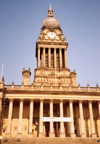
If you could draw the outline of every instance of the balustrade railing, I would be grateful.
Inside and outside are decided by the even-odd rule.
[[[100,87],[74,87],[60,86],[54,86],[52,85],[48,86],[40,85],[42,86],[38,85],[40,86],[28,85],[4,85],[5,88],[12,88],[10,89],[15,88],[16,89],[21,88],[26,89],[27,88],[31,89],[30,88],[34,90],[42,90],[43,89],[48,91],[53,90],[59,91],[57,90],[62,91],[84,91],[82,92],[87,91],[100,91]]]

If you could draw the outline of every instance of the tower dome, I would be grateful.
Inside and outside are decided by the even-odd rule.
[[[53,17],[53,10],[51,8],[51,4],[50,7],[48,11],[48,17],[45,19],[44,20],[42,24],[42,29],[46,28],[51,29],[61,29],[60,26],[60,22],[59,24],[58,20]]]

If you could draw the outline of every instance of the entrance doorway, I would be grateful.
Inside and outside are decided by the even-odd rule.
[[[60,122],[54,122],[54,127],[55,137],[60,137]]]
[[[45,136],[48,137],[49,137],[50,125],[50,123],[49,122],[45,122]]]

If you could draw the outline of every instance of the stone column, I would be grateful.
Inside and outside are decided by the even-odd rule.
[[[30,109],[29,122],[29,137],[33,137],[32,131],[33,119],[33,104],[34,102],[32,98],[30,101]]]
[[[4,119],[2,119],[2,93],[0,93],[0,122],[1,122],[0,135],[2,134],[2,126],[3,126],[2,123],[3,121],[2,120]],[[2,122],[1,121],[2,121]]]
[[[43,47],[43,67],[45,67],[45,47]]]
[[[56,132],[55,134],[58,138],[58,122],[56,122]]]
[[[9,137],[11,136],[11,123],[12,117],[13,105],[13,99],[10,99],[9,106],[8,118],[7,131],[6,136]]]
[[[66,122],[66,128],[67,126],[66,132],[69,137],[70,133],[70,122]],[[67,117],[70,117],[70,114],[69,105],[70,104],[66,103],[66,111]]]
[[[52,49],[48,48],[48,66],[50,69],[51,65],[51,50]]]
[[[81,126],[80,124],[80,129],[81,137],[87,137],[85,135],[84,122],[83,113],[83,109],[82,100],[79,101],[79,106],[80,118],[80,122]]]
[[[43,119],[42,121],[43,115],[43,99],[41,99],[40,102],[40,111],[39,124],[39,137],[43,137]]]
[[[65,68],[67,68],[67,59],[66,52],[67,52],[65,48],[64,50],[64,60]]]
[[[59,57],[60,68],[62,68],[62,49],[60,47],[59,52],[59,56],[60,58]]]
[[[17,133],[18,137],[20,137],[22,136],[22,123],[23,111],[23,99],[20,99],[20,103],[19,112],[19,118],[18,131],[18,135]]]
[[[62,120],[60,123],[60,137],[65,137],[64,128],[64,122]],[[60,100],[60,118],[63,118],[63,100]]]
[[[50,117],[53,117],[53,100],[51,98],[50,103]],[[50,135],[48,136],[53,137],[54,137],[53,128],[53,123],[54,122],[50,121]]]
[[[70,133],[71,137],[76,137],[76,134],[74,132],[74,123],[73,110],[73,101],[71,100],[69,101],[70,113],[70,117],[72,118],[72,122],[70,124]]]
[[[43,67],[43,50],[41,53],[41,67]]]
[[[54,68],[56,68],[56,48],[54,48]]]
[[[38,51],[37,62],[37,67],[40,67],[40,47],[38,47]]]
[[[99,120],[100,118],[100,101],[98,101],[98,105],[99,115]]]
[[[92,137],[95,138],[97,137],[95,132],[95,128],[94,124],[93,115],[92,102],[93,101],[89,101],[89,107],[90,119],[91,132]]]
[[[2,106],[2,98],[0,96],[0,120],[1,122],[1,118]]]
[[[98,109],[99,115],[97,121],[97,127],[98,135],[100,138],[100,101],[98,101]]]

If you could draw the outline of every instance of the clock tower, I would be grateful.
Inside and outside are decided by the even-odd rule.
[[[70,71],[67,66],[67,50],[68,44],[66,41],[66,40],[63,35],[63,32],[58,21],[58,20],[53,17],[53,11],[50,6],[49,10],[48,11],[48,17],[43,21],[41,30],[40,35],[37,42],[36,43],[36,50],[37,64],[37,68],[35,69],[34,82],[34,86],[44,86],[42,87],[49,86],[56,86],[65,87],[63,86],[70,87],[76,87],[76,73],[75,71],[71,72]]]

